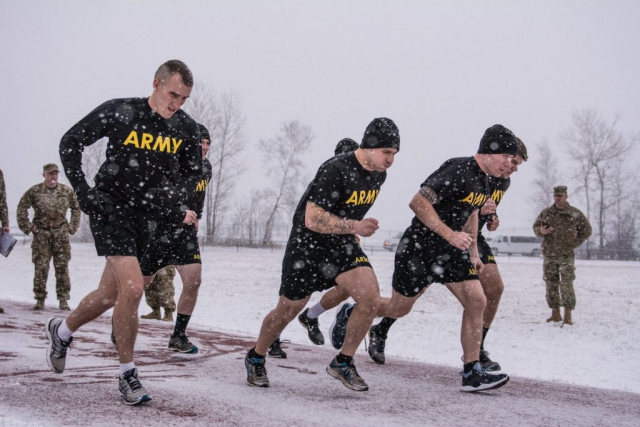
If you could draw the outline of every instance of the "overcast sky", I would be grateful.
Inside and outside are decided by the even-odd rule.
[[[499,210],[502,230],[529,232],[535,214],[528,199],[533,178],[534,145],[546,138],[552,143],[569,124],[573,110],[593,107],[608,118],[621,114],[620,130],[630,134],[640,131],[639,1],[325,1],[321,2],[283,1],[18,1],[0,0],[0,32],[2,99],[0,105],[1,135],[0,167],[5,175],[12,226],[19,197],[32,185],[42,181],[42,164],[59,161],[58,144],[62,135],[83,116],[107,99],[150,95],[154,70],[164,61],[175,58],[185,61],[198,79],[220,90],[235,90],[242,98],[250,149],[245,155],[253,170],[238,183],[237,197],[248,196],[252,188],[263,187],[257,141],[273,137],[284,120],[298,119],[312,127],[316,140],[306,162],[310,177],[340,139],[347,136],[359,141],[367,124],[375,117],[391,117],[400,128],[401,149],[370,215],[379,219],[381,230],[403,230],[412,216],[407,205],[423,180],[447,158],[474,154],[484,129],[498,122],[508,127],[528,145],[532,159],[513,176],[512,185]]]

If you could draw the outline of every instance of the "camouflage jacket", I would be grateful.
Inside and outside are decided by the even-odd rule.
[[[3,228],[9,226],[8,211],[6,196],[6,192],[4,179],[2,171],[0,169],[0,222]]]
[[[28,234],[32,231],[33,224],[39,229],[46,230],[57,229],[65,225],[69,224],[69,233],[74,234],[78,228],[80,221],[80,211],[78,202],[75,194],[71,188],[60,183],[54,188],[48,188],[43,182],[30,188],[21,198],[17,210],[17,219],[19,228],[23,233]],[[28,209],[33,207],[35,214],[32,222],[29,221]],[[67,209],[71,209],[71,221],[68,223],[66,217]]]
[[[569,205],[561,210],[556,208],[555,204],[541,211],[533,226],[533,230],[536,236],[544,238],[541,249],[544,256],[561,256],[571,254],[579,246],[591,236],[592,230],[590,223],[584,214],[578,209]],[[553,227],[553,231],[545,236],[540,233],[540,227],[545,224]]]

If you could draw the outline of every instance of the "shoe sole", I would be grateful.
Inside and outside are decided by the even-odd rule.
[[[348,303],[344,303],[341,307],[333,321],[330,329],[331,339],[331,343],[334,348],[338,350],[339,350],[343,347],[344,341],[341,346],[337,346],[333,339],[334,333],[334,329],[336,325],[338,317],[342,312],[344,307],[348,307]],[[343,316],[346,315],[346,308],[344,313]],[[346,337],[346,332],[345,335]]]
[[[503,380],[489,384],[482,384],[475,388],[471,386],[462,386],[460,391],[467,392],[477,392],[481,391],[494,390],[502,387],[507,384],[510,378],[511,377],[507,376]]]
[[[63,373],[63,370],[59,370],[55,367],[53,365],[51,361],[51,349],[53,346],[53,339],[51,335],[49,325],[56,318],[52,317],[47,320],[45,324],[45,333],[47,338],[49,342],[48,348],[46,350],[46,360],[48,365],[52,372],[57,373]]]
[[[326,371],[329,375],[343,383],[343,385],[351,390],[356,391],[365,391],[369,390],[368,385],[362,386],[358,386],[348,383],[345,378],[338,373],[329,366],[326,369]]]
[[[300,318],[299,316],[298,318],[299,322],[308,332],[308,337],[311,342],[316,345],[324,345],[324,336],[322,341],[316,341],[311,338],[310,333],[311,332],[310,330]]]
[[[146,394],[142,396],[137,400],[133,402],[129,402],[125,400],[123,395],[123,400],[126,405],[131,406],[138,406],[144,403],[152,400],[152,398],[148,395]]]

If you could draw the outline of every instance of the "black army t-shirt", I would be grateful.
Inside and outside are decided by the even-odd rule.
[[[124,205],[138,209],[149,210],[153,209],[145,196],[149,189],[160,187],[168,180],[171,184],[179,186],[185,196],[195,187],[202,174],[202,163],[199,130],[196,122],[183,111],[179,110],[169,119],[164,118],[152,110],[148,102],[148,98],[132,98],[128,99],[116,99],[105,102],[72,127],[62,138],[60,145],[60,155],[68,178],[75,190],[87,183],[81,167],[83,149],[104,137],[108,138],[106,158],[94,180],[96,187]]]
[[[355,237],[351,235],[338,235],[317,233],[308,229],[305,225],[306,202],[312,202],[326,211],[343,219],[362,220],[377,198],[381,187],[386,178],[386,172],[368,171],[362,167],[353,152],[331,158],[320,167],[315,177],[300,200],[293,218],[293,225],[288,244],[287,249],[292,250],[303,248],[341,244],[345,237],[355,241]]]
[[[495,203],[497,207],[502,200],[506,192],[510,186],[510,178],[505,179],[501,178],[497,178],[492,176],[488,176],[489,192],[491,195],[490,199],[492,199]],[[479,236],[481,231],[491,215],[480,215],[479,218],[478,230]]]

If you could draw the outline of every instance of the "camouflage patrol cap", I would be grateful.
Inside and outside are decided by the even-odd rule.
[[[554,195],[567,195],[567,186],[557,186],[555,187],[554,188]]]
[[[53,163],[48,163],[50,164],[45,164],[43,167],[43,172],[46,173],[56,171],[60,172],[59,171],[59,169],[57,165]]]

